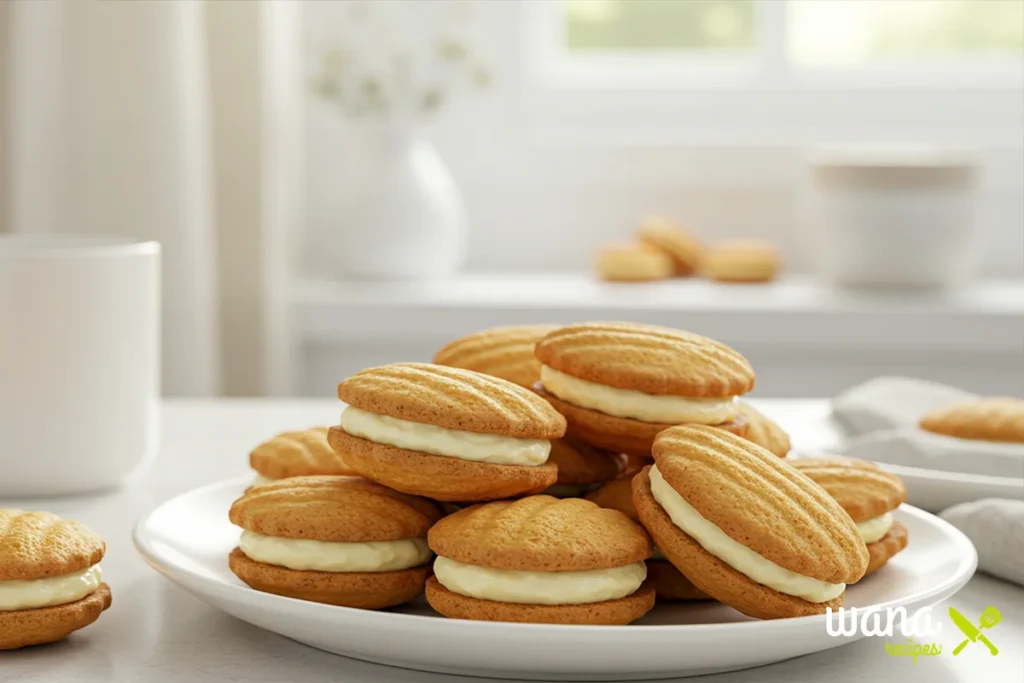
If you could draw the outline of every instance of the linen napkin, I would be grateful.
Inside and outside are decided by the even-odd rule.
[[[972,541],[978,552],[980,570],[999,578],[1024,586],[1024,501],[992,498],[954,505],[942,513],[941,517],[959,529]]]

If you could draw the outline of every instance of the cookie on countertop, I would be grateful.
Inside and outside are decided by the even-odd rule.
[[[921,429],[933,433],[963,439],[1013,443],[1024,443],[1024,399],[1012,397],[987,397],[946,406],[937,409],[924,416],[920,421]]]
[[[642,282],[662,280],[673,275],[673,262],[670,256],[663,251],[644,244],[611,244],[599,248],[595,260],[595,267],[598,275],[601,279],[614,282]]]
[[[250,489],[232,504],[229,513],[230,521],[243,529],[238,545],[229,555],[229,567],[236,576],[256,590],[314,602],[369,609],[378,609],[403,604],[422,594],[432,555],[426,543],[426,532],[442,515],[431,501],[403,494],[359,477],[319,476],[290,478]]]
[[[642,616],[654,606],[654,589],[642,586],[646,573],[644,561],[652,552],[651,542],[642,528],[618,511],[604,509],[585,499],[560,499],[542,495],[511,501],[499,501],[477,505],[448,516],[431,528],[427,540],[435,553],[434,576],[427,581],[426,596],[431,606],[446,617],[478,620],[566,624],[627,624]]]
[[[534,354],[534,347],[541,338],[559,326],[551,324],[533,324],[490,328],[451,341],[435,354],[433,363],[470,370],[501,378],[530,389],[540,378],[540,364]]]
[[[694,275],[699,269],[704,249],[699,239],[687,229],[662,217],[651,216],[644,219],[637,229],[637,235],[641,242],[650,245],[663,251],[669,255],[673,263],[674,274],[680,276]]]
[[[739,401],[738,408],[748,421],[748,426],[745,438],[769,451],[781,458],[785,458],[791,448],[791,444],[789,436],[779,425],[759,411],[747,402]]]
[[[356,474],[330,445],[327,438],[328,427],[316,427],[307,430],[284,432],[257,446],[249,455],[250,467],[258,474],[253,485],[263,485],[282,479],[299,476],[341,475],[348,476]]]
[[[747,418],[740,412],[735,399],[753,388],[756,375],[746,358],[724,344],[692,333],[657,326],[622,322],[599,322],[568,325],[545,336],[534,349],[541,366],[541,380],[534,389],[567,418],[569,436],[602,449],[648,457],[655,435],[671,426],[690,423],[709,424],[744,436],[747,428]]]
[[[865,576],[884,566],[892,557],[906,547],[908,540],[908,530],[901,522],[893,520],[892,513],[906,500],[907,492],[901,479],[870,462],[849,458],[803,458],[793,460],[790,464],[814,481],[827,491],[850,516],[856,524],[869,553],[869,561]]]
[[[566,420],[544,400],[527,389],[501,379],[468,370],[424,363],[398,363],[360,371],[339,384],[338,397],[348,404],[341,417],[341,424],[328,432],[331,444],[359,474],[397,490],[442,501],[465,502],[505,498],[540,492],[557,482],[557,467],[548,461],[552,441],[565,435]]]
[[[702,264],[703,273],[712,280],[724,282],[747,283],[760,283],[774,280],[782,266],[781,257],[778,249],[770,244],[756,240],[737,239],[724,241],[714,245],[705,252]]]
[[[652,449],[655,463],[633,479],[634,502],[641,521],[665,556],[700,590],[750,616],[758,618],[780,618],[819,614],[842,605],[846,585],[860,580],[868,566],[868,551],[853,520],[822,487],[775,455],[731,433],[706,426],[680,426],[659,434]]]
[[[657,598],[663,600],[705,600],[710,598],[696,587],[666,559],[659,549],[655,546],[651,559],[646,561],[648,573],[645,583],[655,589]],[[640,519],[633,502],[632,485],[632,477],[624,477],[608,483],[587,495],[586,499],[596,503],[601,507],[620,511],[631,519],[639,523]]]
[[[3,507],[0,511],[0,651],[57,641],[91,624],[111,605],[111,591],[103,581],[99,564],[105,553],[105,544],[99,536],[82,524],[62,519],[48,512],[30,512]]]

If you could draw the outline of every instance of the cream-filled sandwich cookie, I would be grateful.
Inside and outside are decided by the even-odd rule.
[[[70,634],[93,623],[111,604],[111,590],[102,580],[100,564],[105,552],[105,543],[96,533],[76,522],[64,520],[48,512],[28,512],[16,509],[0,509],[0,651],[62,640]]]
[[[253,486],[263,485],[282,479],[299,476],[309,476],[332,475],[351,476],[356,474],[330,445],[327,438],[328,427],[317,427],[302,431],[292,431],[279,434],[256,447],[249,455],[250,466],[256,473]]]
[[[239,544],[229,555],[230,570],[255,590],[316,602],[369,609],[385,608],[410,601],[422,594],[432,555],[426,543],[426,532],[442,515],[432,502],[388,489],[360,477],[320,476],[291,478],[252,488],[232,504],[229,514],[230,522],[242,528]]]
[[[460,338],[448,343],[436,353],[433,362],[437,364],[469,370],[493,376],[530,388],[540,379],[540,364],[534,354],[534,346],[544,336],[560,326],[551,324],[533,324],[490,328]]]
[[[602,449],[648,457],[656,433],[679,424],[705,424],[745,435],[748,421],[737,405],[736,397],[753,389],[755,374],[746,358],[724,344],[695,334],[661,327],[632,323],[612,322],[574,324],[549,333],[537,344],[535,354],[542,364],[540,383],[534,388],[567,418],[569,436]]]
[[[868,552],[854,521],[822,487],[775,455],[736,435],[706,426],[686,426],[669,429],[657,436],[653,448],[654,466],[644,469],[633,481],[634,504],[642,522],[666,557],[700,590],[750,616],[758,618],[778,618],[819,614],[841,606],[846,585],[860,580],[868,566]]]
[[[644,615],[654,604],[654,589],[642,586],[646,575],[645,559],[651,555],[651,542],[642,528],[617,511],[603,509],[589,501],[539,495],[512,501],[500,501],[476,505],[442,519],[428,534],[429,547],[437,554],[433,577],[427,581],[426,595],[431,607],[447,617],[480,620],[570,624],[627,624]]]
[[[920,421],[920,428],[928,432],[961,439],[1024,444],[1024,399],[1009,397],[985,397],[941,407],[925,415]]]
[[[906,547],[908,540],[908,531],[905,525],[893,519],[892,513],[906,500],[907,492],[901,479],[870,462],[848,458],[806,458],[793,460],[791,464],[827,491],[849,515],[856,524],[869,553],[869,562],[865,575],[870,574],[883,566],[896,554]]]
[[[548,461],[552,440],[563,437],[566,420],[539,396],[513,383],[476,372],[432,364],[398,363],[360,371],[339,385],[338,397],[349,405],[341,415],[341,425],[330,430],[329,442],[359,474],[394,489],[443,501],[466,502],[503,498],[540,492],[557,482],[557,467]]]
[[[706,600],[710,597],[698,589],[666,559],[659,549],[655,547],[652,556],[646,563],[648,572],[645,584],[654,587],[658,600]],[[632,477],[624,477],[608,483],[585,497],[602,507],[620,511],[635,522],[641,522],[633,501],[632,488]]]

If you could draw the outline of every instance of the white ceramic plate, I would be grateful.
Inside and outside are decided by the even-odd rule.
[[[323,650],[364,660],[418,670],[479,676],[563,680],[638,680],[714,673],[763,665],[839,646],[856,638],[828,636],[824,616],[767,621],[752,620],[718,603],[660,605],[637,624],[623,627],[538,625],[462,621],[441,618],[422,601],[394,611],[369,611],[323,605],[257,592],[242,584],[227,568],[227,554],[235,546],[240,531],[228,522],[226,510],[249,482],[239,479],[200,488],[166,502],[138,523],[134,532],[135,546],[152,567],[201,599],[249,623]],[[895,514],[909,528],[910,546],[883,569],[846,592],[846,607],[905,606],[909,613],[949,597],[965,584],[976,568],[977,554],[968,539],[950,524],[906,505]]]

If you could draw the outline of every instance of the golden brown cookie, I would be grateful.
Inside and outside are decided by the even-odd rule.
[[[777,248],[767,243],[754,240],[729,240],[718,243],[706,251],[702,263],[702,272],[711,279],[723,282],[752,283],[772,281],[782,267],[781,256]]]
[[[442,515],[432,502],[395,491],[358,477],[294,477],[249,490],[231,505],[229,519],[244,530],[239,545],[229,556],[229,567],[241,580],[256,590],[305,600],[352,607],[375,609],[402,604],[420,595],[429,570],[429,554],[423,541],[427,531]]]
[[[366,477],[398,490],[446,502],[467,502],[498,499],[541,492],[557,482],[557,467],[552,463],[535,466],[523,466],[474,462],[452,457],[441,457],[377,443],[351,436],[338,426],[330,429],[329,440],[333,447],[348,454],[348,462]]]
[[[249,455],[250,467],[263,477],[272,480],[301,476],[332,475],[353,475],[357,473],[346,465],[341,456],[332,449],[327,440],[328,427],[318,427],[307,430],[281,433],[256,447]]]
[[[72,603],[40,608],[11,611],[0,611],[0,650],[9,650],[59,641],[96,621],[103,612],[111,606],[112,596],[108,585],[102,582],[94,593]]]
[[[643,562],[652,552],[650,540],[640,526],[618,511],[604,509],[585,499],[560,499],[542,495],[511,501],[499,501],[476,505],[442,519],[427,534],[431,549],[439,555],[434,566],[435,578],[428,582],[427,598],[433,608],[447,616],[468,619],[550,623],[623,624],[639,618],[653,606],[654,590],[641,588],[646,572]]]
[[[793,466],[824,488],[840,505],[858,525],[862,534],[873,534],[865,539],[869,555],[869,564],[865,576],[883,565],[907,545],[907,530],[905,526],[885,515],[895,510],[906,500],[907,492],[901,479],[870,462],[848,458],[806,458],[792,461]],[[878,524],[888,525],[891,520],[891,526],[887,531]],[[886,534],[877,539],[880,533]]]
[[[1024,443],[1024,399],[1009,397],[991,397],[958,403],[937,409],[923,417],[920,422],[921,429],[934,433],[964,439],[999,442]]]
[[[620,452],[635,457],[649,458],[654,438],[659,433],[675,425],[663,423],[651,423],[608,415],[595,410],[580,407],[560,399],[545,391],[542,385],[538,383],[535,387],[536,393],[549,401],[554,408],[564,415],[568,423],[567,433],[570,437],[606,450]],[[714,426],[741,436],[746,436],[749,423],[744,415],[739,414],[728,422]]]
[[[17,509],[0,509],[0,582],[17,582],[0,591],[0,650],[9,649],[57,641],[95,621],[101,612],[111,605],[110,587],[101,582],[101,571],[98,565],[105,553],[105,544],[97,534],[81,524],[60,518],[48,512],[29,512]]]
[[[648,574],[644,584],[655,589],[658,598],[664,600],[702,600],[710,598],[698,589],[669,562],[663,558],[656,548],[652,558],[646,561]],[[632,477],[624,477],[608,483],[585,497],[604,508],[617,510],[638,523],[640,520],[633,501],[632,486]]]
[[[434,356],[433,363],[470,370],[501,378],[527,388],[532,387],[540,378],[540,364],[534,355],[534,345],[544,336],[559,326],[551,324],[535,324],[491,328],[465,336],[448,343]]]
[[[350,406],[380,415],[457,430],[522,438],[543,439],[559,438],[564,434],[565,420],[531,391],[507,381],[477,372],[425,363],[395,363],[360,371],[339,384],[338,397]]]
[[[773,618],[818,614],[842,604],[843,585],[859,580],[868,566],[868,553],[855,524],[823,488],[770,452],[728,432],[704,426],[675,427],[659,435],[654,445],[655,472],[668,488],[676,514],[683,514],[690,531],[706,537],[702,544],[680,528],[652,492],[652,468],[646,468],[633,481],[635,506],[643,523],[664,555],[700,590],[752,617]],[[735,568],[734,564],[807,597],[816,596],[814,601],[764,585]],[[705,549],[705,543],[729,557],[729,563]],[[760,571],[748,556],[750,552],[760,556]],[[771,562],[776,568],[770,570],[761,560]]]
[[[330,429],[329,442],[359,474],[401,491],[445,501],[464,502],[536,493],[557,482],[556,466],[546,462],[550,449],[550,441],[564,436],[566,420],[549,404],[534,393],[509,381],[472,371],[432,364],[400,363],[361,371],[339,384],[338,396],[350,404],[342,416],[341,426]]]
[[[545,493],[558,497],[567,497],[583,495],[597,486],[616,478],[622,473],[626,463],[625,455],[595,448],[583,442],[564,438],[553,441],[548,463],[556,465],[558,478],[555,485]]]
[[[604,280],[616,282],[646,282],[666,279],[673,274],[673,262],[671,257],[663,251],[644,244],[613,244],[601,247],[596,254],[595,265],[598,276]]]
[[[786,457],[791,447],[790,439],[787,433],[776,423],[748,403],[739,400],[738,408],[748,421],[748,427],[745,435],[746,439],[758,445],[781,458]]]
[[[688,230],[661,217],[653,216],[645,219],[637,228],[637,235],[642,242],[659,249],[668,254],[672,260],[675,275],[685,276],[694,274],[699,268],[704,248],[699,239]]]
[[[867,545],[869,556],[869,561],[865,576],[869,575],[881,568],[895,555],[902,551],[908,545],[908,531],[905,525],[895,520],[891,529],[881,540]]]

